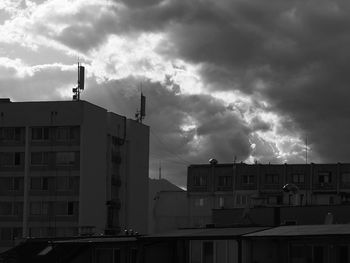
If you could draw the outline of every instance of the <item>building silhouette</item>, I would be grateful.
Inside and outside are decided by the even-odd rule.
[[[89,234],[116,234],[125,229],[132,229],[141,233],[147,233],[148,185],[149,145],[149,127],[138,122],[119,115],[85,101],[16,102],[12,102],[8,99],[1,99],[0,104],[0,244],[2,248],[13,246],[15,238],[32,237],[71,236]]]

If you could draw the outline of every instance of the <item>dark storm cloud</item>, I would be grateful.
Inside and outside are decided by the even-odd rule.
[[[303,1],[299,0],[251,1],[230,0],[224,1],[179,0],[161,1],[154,0],[146,1],[115,1],[123,5],[107,9],[82,10],[69,26],[56,37],[62,43],[86,53],[104,42],[110,34],[135,36],[143,32],[163,32],[167,37],[156,51],[169,59],[179,58],[194,64],[201,65],[201,76],[209,90],[231,90],[238,89],[242,92],[266,100],[270,106],[266,109],[278,113],[286,127],[278,129],[286,134],[299,132],[303,137],[307,136],[315,155],[321,156],[323,161],[348,161],[350,150],[346,145],[348,141],[347,131],[350,126],[348,99],[350,94],[348,87],[350,80],[350,54],[348,50],[350,45],[350,2],[335,0]],[[154,113],[159,115],[160,129],[172,131],[171,143],[180,130],[178,125],[168,119],[183,120],[189,112],[201,111],[205,107],[211,110],[210,103],[201,99],[171,95],[167,100],[167,94],[162,94],[167,104],[160,103],[159,108],[163,107],[166,114]],[[217,111],[205,118],[199,113],[195,117],[198,122],[198,132],[204,134],[212,134],[208,145],[208,152],[214,149],[221,132],[231,128],[233,133],[222,133],[221,136],[229,136],[227,140],[235,143],[247,133],[244,129],[236,131],[224,121],[228,110],[223,108],[223,112]],[[207,118],[223,129],[216,133],[212,132],[206,123]],[[267,130],[269,125],[255,122],[250,129]],[[273,156],[275,150],[267,150],[266,142],[262,142],[261,146],[266,156]],[[190,99],[194,107],[184,113],[182,109]],[[237,148],[242,150],[242,156],[247,156],[247,145],[244,143]],[[192,137],[183,139],[180,135],[185,145]],[[230,152],[223,147],[223,154]],[[194,136],[192,132],[187,136]],[[155,93],[150,96],[160,95]]]
[[[160,84],[143,80],[143,92],[146,96],[147,109],[145,123],[150,126],[151,152],[150,177],[156,176],[160,159],[163,163],[164,174],[175,183],[184,186],[186,181],[186,170],[188,165],[192,163],[202,163],[214,157],[221,162],[231,162],[236,155],[242,161],[250,155],[250,145],[249,140],[250,130],[232,109],[225,107],[221,101],[207,95],[187,95],[179,94],[174,90],[166,88]],[[140,79],[131,78],[106,82],[101,85],[90,81],[90,85],[83,95],[84,99],[105,107],[112,111],[125,115],[132,119],[138,107],[140,93],[139,88]],[[194,122],[197,126],[189,130],[183,130],[183,124],[192,124],[188,122]]]

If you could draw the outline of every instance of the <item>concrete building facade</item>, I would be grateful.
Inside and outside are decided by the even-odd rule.
[[[99,233],[116,234],[122,229],[133,229],[141,233],[147,233],[149,142],[149,127],[111,112],[85,101],[25,102],[11,102],[3,99],[0,104],[0,247],[13,246],[13,240],[18,237],[28,237],[69,236],[90,233]]]
[[[208,164],[192,165],[188,166],[187,186],[190,217],[197,218],[193,225],[197,227],[212,223],[211,219],[212,209],[216,209],[247,208],[265,206],[286,206],[327,205],[348,204],[350,200],[350,164],[337,163],[335,164],[259,164],[231,163],[233,164]],[[297,191],[292,191],[286,192],[282,190],[283,186],[287,184],[293,185],[297,187]]]

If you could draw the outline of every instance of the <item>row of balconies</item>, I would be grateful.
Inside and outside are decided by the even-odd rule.
[[[63,145],[80,145],[80,126],[53,126],[45,127],[31,127],[29,131],[30,145],[37,146]],[[0,127],[0,146],[25,146],[25,127]]]
[[[260,190],[264,189],[269,190],[269,189],[276,190],[282,189],[283,185],[288,183],[292,183],[296,185],[300,190],[307,189],[329,190],[344,189],[350,189],[350,183],[347,179],[346,181],[338,180],[337,181],[333,180],[329,182],[324,182],[324,180],[319,178],[315,176],[316,180],[311,183],[310,181],[304,182],[295,182],[291,181],[279,182],[274,183],[263,181],[259,182],[259,184],[256,182],[242,183],[244,182],[232,182],[232,180],[228,180],[226,184],[220,184],[220,180],[215,177],[214,183],[207,179],[200,180],[196,179],[190,177],[188,184],[188,191],[232,191],[233,189],[238,190]]]
[[[80,155],[79,151],[60,151],[52,152],[46,151],[44,152],[31,152],[30,159],[30,171],[65,170],[80,170]],[[24,152],[0,152],[0,171],[24,171],[25,164],[25,159]]]

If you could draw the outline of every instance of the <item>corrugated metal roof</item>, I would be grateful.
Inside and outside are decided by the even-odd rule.
[[[299,225],[281,226],[245,235],[245,237],[291,237],[306,236],[339,235],[350,235],[350,224],[332,224],[328,225]]]

